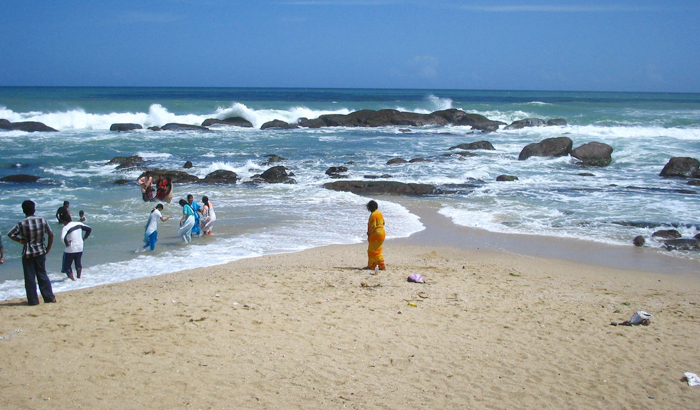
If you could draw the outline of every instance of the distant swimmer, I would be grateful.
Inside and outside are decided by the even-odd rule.
[[[70,215],[70,211],[69,208],[70,204],[69,201],[64,201],[62,206],[58,208],[55,215],[58,222],[61,223],[61,215],[65,214]]]

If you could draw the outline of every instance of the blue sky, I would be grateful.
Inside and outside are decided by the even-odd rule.
[[[365,0],[283,0],[275,1],[171,0],[63,1],[4,0],[0,20],[0,86],[192,86],[476,89],[700,92],[700,1],[690,1],[533,1]]]

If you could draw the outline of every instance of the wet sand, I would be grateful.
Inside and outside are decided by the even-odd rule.
[[[453,408],[498,409],[533,408],[696,409],[700,400],[700,389],[681,381],[684,372],[700,373],[700,279],[690,264],[678,262],[674,269],[661,254],[632,249],[613,249],[646,267],[640,270],[626,262],[599,263],[595,246],[587,264],[575,260],[582,244],[523,237],[496,238],[452,227],[427,208],[418,211],[427,229],[407,239],[386,241],[385,250],[387,269],[375,277],[357,268],[366,264],[366,245],[330,246],[292,254],[266,256],[218,266],[57,294],[58,303],[28,307],[25,300],[0,301],[0,336],[6,337],[21,328],[10,340],[0,340],[0,409],[88,408],[92,409],[371,408]],[[655,314],[649,326],[610,326],[610,322],[626,321],[638,309]],[[408,283],[406,279],[410,273],[424,274],[427,284]]]

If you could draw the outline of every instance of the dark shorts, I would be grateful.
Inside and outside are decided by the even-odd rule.
[[[66,274],[73,273],[71,266],[74,262],[76,270],[82,270],[82,251],[77,253],[64,253],[63,264],[61,272]]]

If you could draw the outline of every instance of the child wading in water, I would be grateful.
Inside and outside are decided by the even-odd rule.
[[[144,244],[143,248],[139,248],[136,252],[140,252],[145,251],[148,247],[152,251],[154,250],[157,240],[157,236],[158,220],[164,222],[173,217],[171,216],[163,217],[161,213],[163,209],[163,204],[158,204],[151,212],[145,228]]]

